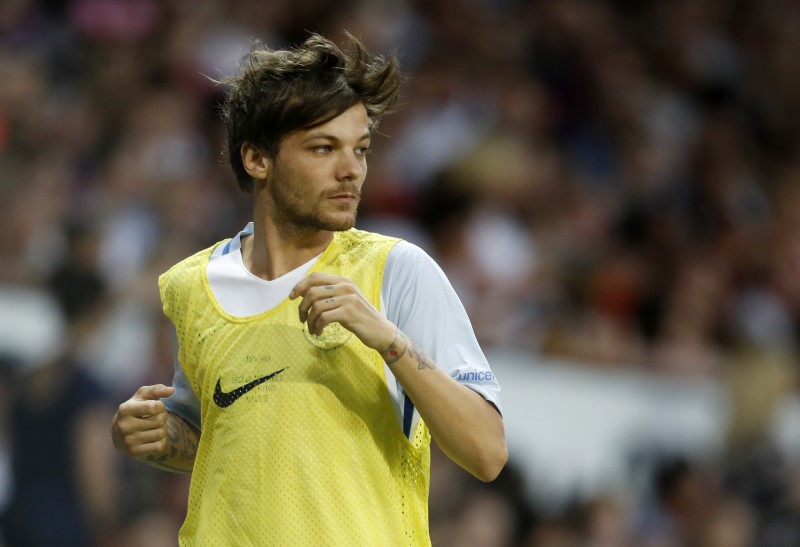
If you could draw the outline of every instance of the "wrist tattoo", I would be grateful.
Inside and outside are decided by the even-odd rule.
[[[400,332],[399,328],[396,328],[394,339],[387,349],[379,353],[387,365],[391,365],[397,361],[406,353],[408,345],[407,340],[404,335]]]
[[[386,364],[390,365],[396,362],[403,357],[406,353],[418,363],[417,370],[432,369],[436,369],[436,363],[425,354],[403,333],[398,329],[396,329],[394,340],[386,350],[380,353]]]

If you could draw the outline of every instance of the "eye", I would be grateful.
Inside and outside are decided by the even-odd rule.
[[[330,145],[320,145],[314,147],[313,150],[316,153],[325,154],[331,152],[334,148]]]
[[[371,150],[369,146],[364,146],[356,148],[356,154],[363,157],[369,154]]]

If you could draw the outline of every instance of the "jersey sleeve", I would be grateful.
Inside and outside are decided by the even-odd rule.
[[[429,356],[436,362],[438,367],[467,387],[475,391],[496,407],[501,414],[500,386],[478,342],[465,308],[445,274],[438,265],[424,250],[409,242],[401,241],[394,246],[387,257],[382,290],[384,312],[387,318],[394,323]]]
[[[162,399],[165,405],[167,411],[177,415],[192,425],[199,430],[201,430],[200,417],[200,402],[185,375],[180,365],[178,357],[178,342],[173,329],[174,365],[174,373],[172,385],[176,391],[169,397]]]

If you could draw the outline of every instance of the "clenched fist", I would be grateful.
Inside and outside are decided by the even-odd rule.
[[[136,458],[162,454],[167,447],[168,435],[168,414],[161,398],[168,397],[174,393],[174,388],[160,384],[140,387],[132,397],[120,405],[112,423],[112,439],[115,447],[118,451]]]

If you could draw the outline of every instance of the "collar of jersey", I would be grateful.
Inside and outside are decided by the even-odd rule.
[[[223,245],[220,245],[214,249],[210,257],[210,261],[218,257],[223,256],[233,251],[241,249],[241,241],[243,237],[251,235],[254,233],[254,223],[251,221],[239,232],[231,239]]]

